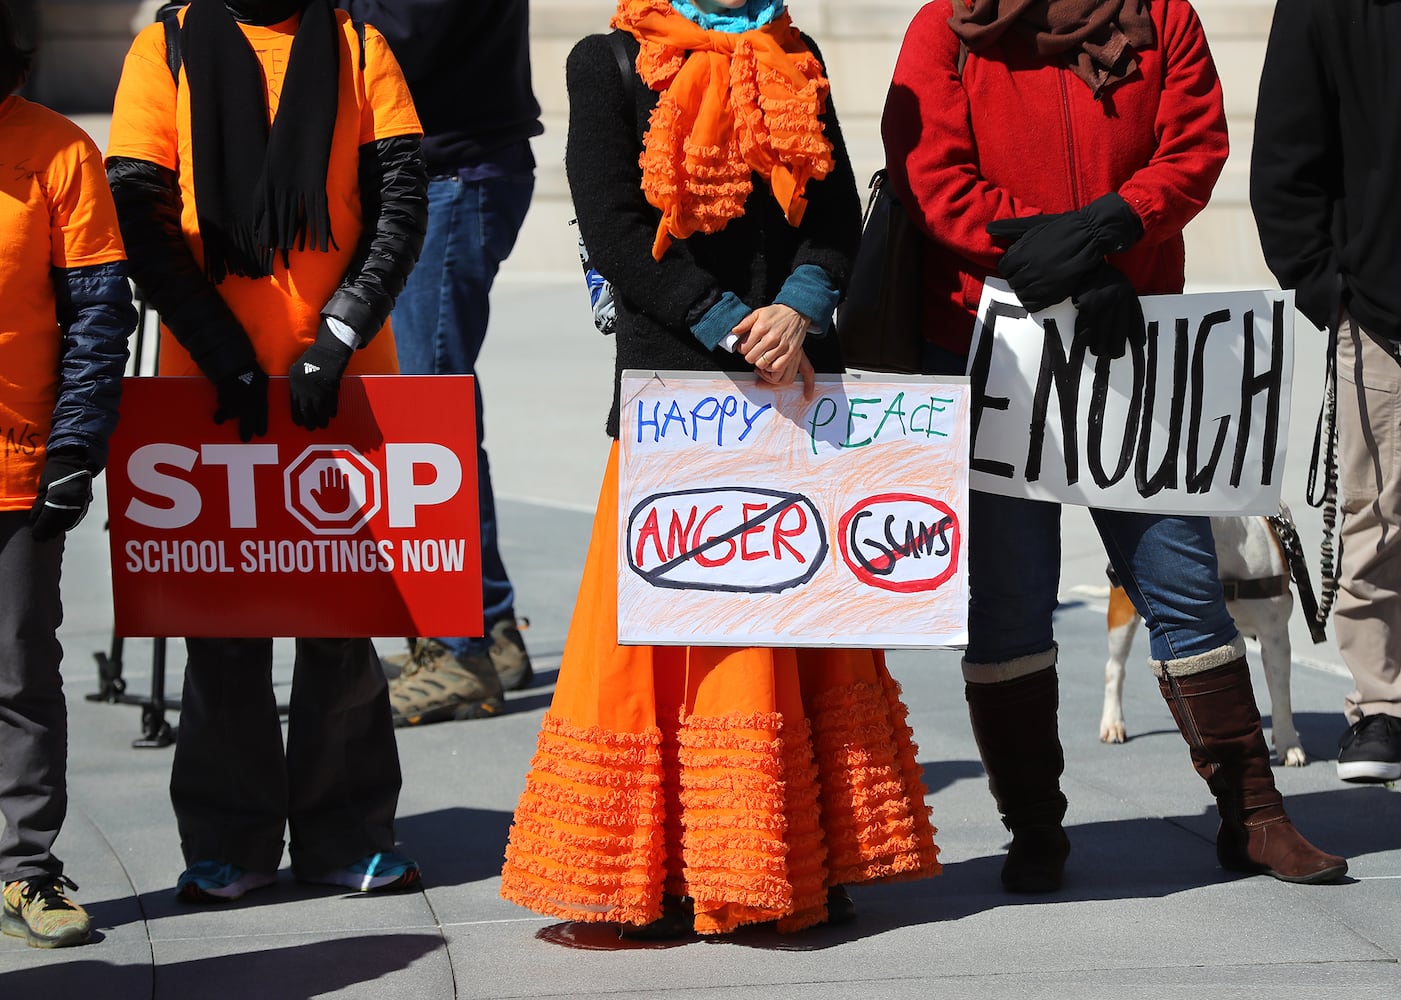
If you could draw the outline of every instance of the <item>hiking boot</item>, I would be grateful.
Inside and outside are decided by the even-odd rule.
[[[408,648],[406,652],[390,654],[379,656],[382,670],[386,678],[391,681],[400,676],[408,669],[411,661],[416,639],[410,638],[406,640]]]
[[[492,643],[488,651],[491,660],[505,690],[517,691],[529,687],[533,679],[533,668],[519,629],[530,627],[528,619],[517,619],[511,614],[496,621],[489,630],[488,637]]]
[[[458,657],[436,639],[419,639],[415,644],[413,655],[400,676],[390,681],[388,686],[394,725],[398,727],[423,725],[441,721],[484,718],[502,714],[505,708],[501,682],[488,655],[483,653]]]
[[[0,929],[6,935],[25,938],[28,946],[40,948],[56,948],[85,944],[90,938],[91,926],[88,914],[77,904],[65,896],[64,888],[77,890],[77,885],[63,875],[39,875],[5,884],[3,891],[3,914],[0,918]]]
[[[249,871],[232,864],[213,860],[206,860],[193,863],[182,873],[177,882],[176,897],[187,903],[213,903],[233,901],[254,890],[273,885],[276,880],[275,874]]]
[[[312,883],[339,886],[358,892],[386,892],[413,888],[419,884],[421,876],[417,864],[406,857],[395,852],[382,852],[366,856],[350,865],[313,877],[300,877],[300,881]]]
[[[1337,765],[1338,777],[1342,780],[1357,783],[1380,783],[1394,781],[1401,777],[1401,718],[1384,714],[1374,714],[1365,716],[1347,729],[1341,738]]]

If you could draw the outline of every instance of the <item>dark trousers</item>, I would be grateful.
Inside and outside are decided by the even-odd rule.
[[[0,812],[5,822],[0,837],[0,880],[7,882],[42,874],[62,874],[62,865],[50,851],[66,815],[67,716],[60,674],[62,651],[55,634],[62,618],[60,583],[63,539],[36,544],[29,533],[27,511],[0,513]]]
[[[171,796],[186,864],[207,860],[228,862],[254,872],[276,872],[282,860],[284,829],[290,828],[290,853],[294,874],[313,878],[370,854],[394,848],[393,822],[402,778],[385,679],[376,653],[369,639],[297,639],[285,752],[272,678],[272,639],[186,639],[187,663],[171,782]]]

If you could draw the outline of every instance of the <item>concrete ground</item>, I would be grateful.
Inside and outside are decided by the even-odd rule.
[[[855,889],[856,923],[787,937],[755,929],[719,939],[647,945],[621,943],[606,925],[574,925],[540,917],[500,900],[497,891],[503,847],[562,650],[608,444],[604,434],[613,346],[593,330],[578,276],[540,277],[526,260],[512,260],[494,295],[493,327],[480,368],[504,551],[537,670],[536,686],[510,696],[508,715],[494,720],[447,723],[399,733],[404,776],[397,833],[425,871],[424,891],[385,897],[350,896],[290,880],[225,907],[191,908],[174,901],[172,889],[182,865],[166,791],[171,750],[130,748],[141,731],[139,708],[85,700],[97,687],[94,653],[108,649],[112,619],[101,503],[71,538],[65,568],[64,669],[71,721],[71,809],[57,848],[98,928],[92,945],[46,953],[0,937],[0,996],[145,1000],[346,997],[659,997],[814,1000],[927,998],[1392,997],[1401,989],[1401,798],[1390,788],[1339,783],[1333,765],[1347,679],[1333,642],[1312,646],[1299,614],[1294,620],[1294,716],[1311,764],[1275,772],[1297,825],[1321,846],[1351,858],[1351,879],[1340,885],[1305,887],[1223,873],[1214,858],[1215,812],[1145,668],[1146,641],[1140,638],[1125,696],[1130,741],[1109,747],[1097,740],[1104,658],[1104,556],[1083,511],[1066,510],[1062,607],[1058,615],[1069,832],[1074,846],[1064,891],[1040,898],[1002,894],[997,877],[1005,842],[968,727],[956,652],[900,652],[890,658],[909,705],[946,871],[935,880]],[[1320,522],[1301,500],[1318,391],[1320,343],[1301,333],[1287,493],[1315,567]],[[124,676],[133,694],[150,692],[153,648],[149,640],[132,640],[123,652]],[[178,694],[182,652],[172,645],[167,690]],[[277,682],[290,681],[290,647],[278,646]]]

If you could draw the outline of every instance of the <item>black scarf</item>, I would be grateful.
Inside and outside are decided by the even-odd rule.
[[[324,252],[333,242],[325,183],[338,104],[339,44],[337,20],[329,0],[205,0],[192,0],[186,13],[181,38],[182,58],[190,88],[192,156],[195,200],[208,277],[217,285],[228,274],[263,278],[271,273],[276,252],[310,247]],[[302,16],[292,44],[277,113],[270,129],[267,122],[265,84],[258,60],[236,21],[267,25],[287,19],[300,9]]]

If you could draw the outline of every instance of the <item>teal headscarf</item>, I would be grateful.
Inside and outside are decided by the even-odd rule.
[[[687,0],[670,0],[672,7],[683,16],[705,29],[729,33],[739,33],[757,28],[769,23],[784,10],[785,0],[749,0],[741,7],[719,13],[703,13]]]

